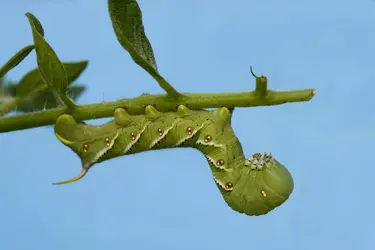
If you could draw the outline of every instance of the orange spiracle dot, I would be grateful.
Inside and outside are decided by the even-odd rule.
[[[233,184],[229,182],[227,184],[226,182],[225,188],[228,189],[232,188],[233,186]]]
[[[105,140],[106,145],[109,146],[110,144],[110,140],[111,139],[107,138]]]
[[[192,135],[193,131],[194,130],[190,127],[187,128],[187,133],[188,135]]]
[[[84,152],[87,152],[89,148],[90,147],[86,144],[84,144],[83,148]]]
[[[212,139],[213,138],[209,135],[206,136],[204,141],[207,143],[211,141]]]
[[[136,140],[136,133],[132,132],[131,131],[131,135],[130,133],[132,140]]]
[[[162,128],[158,128],[158,132],[159,136],[162,136],[164,134],[164,130]]]
[[[218,160],[217,163],[218,166],[223,166],[224,165],[224,161],[222,160]]]

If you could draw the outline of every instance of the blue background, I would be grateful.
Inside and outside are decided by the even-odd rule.
[[[40,128],[1,134],[0,139],[1,160],[0,173],[0,249],[18,250],[41,249],[68,250],[83,249],[216,249],[314,250],[318,249],[365,250],[375,249],[374,225],[375,195],[373,184],[375,169],[373,152],[375,136],[375,61],[375,3],[370,0],[261,1],[249,0],[193,0],[187,1],[165,0],[152,1],[140,0],[146,32],[152,44],[161,74],[181,92],[235,92],[253,90],[255,81],[248,71],[251,64],[256,74],[268,76],[270,88],[280,90],[316,88],[317,94],[312,101],[275,106],[236,109],[233,119],[233,127],[242,144],[247,157],[256,152],[270,152],[289,169],[295,180],[295,190],[288,201],[267,215],[258,217],[249,217],[235,212],[227,206],[213,181],[209,167],[199,152],[192,149],[175,149],[144,153],[115,159],[96,166],[83,180],[70,185],[52,186],[51,183],[75,176],[80,170],[80,160],[56,139],[51,128]],[[89,66],[76,83],[88,84],[88,91],[78,100],[81,104],[135,97],[143,92],[161,93],[162,89],[144,70],[134,63],[115,38],[107,9],[107,1],[79,0],[16,0],[0,2],[1,43],[0,64],[4,63],[21,48],[32,43],[32,34],[25,13],[29,11],[36,15],[44,26],[46,38],[62,61],[90,60]],[[8,79],[18,80],[37,65],[33,51],[26,60],[7,75]],[[99,125],[110,119],[88,122]]]

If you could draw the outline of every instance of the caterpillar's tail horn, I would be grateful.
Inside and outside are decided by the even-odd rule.
[[[53,183],[53,185],[57,185],[66,184],[70,183],[75,182],[81,179],[87,174],[88,170],[89,169],[83,168],[80,174],[75,177],[68,180],[63,181],[59,182]]]

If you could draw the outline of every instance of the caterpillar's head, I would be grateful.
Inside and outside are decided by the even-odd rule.
[[[71,149],[80,157],[82,164],[82,171],[77,177],[64,181],[53,184],[64,184],[73,182],[78,180],[85,176],[85,175],[91,167],[105,156],[105,155],[113,146],[118,134],[117,130],[112,126],[116,126],[112,123],[108,123],[102,126],[94,126],[76,122],[72,116],[65,114],[57,118],[55,129],[55,135],[62,143]]]
[[[250,215],[261,215],[265,214],[284,203],[288,199],[294,188],[294,184],[293,179],[289,171],[281,164],[269,154],[270,155],[264,154],[263,159],[261,154],[257,153],[237,166],[230,172],[220,176],[214,173],[215,179],[218,177],[223,180],[226,179],[225,183],[216,182],[225,200],[230,207],[236,211]]]

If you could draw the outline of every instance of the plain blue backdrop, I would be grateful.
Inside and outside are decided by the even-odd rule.
[[[237,213],[227,206],[213,181],[209,167],[200,153],[192,149],[174,149],[157,152],[150,152],[119,158],[98,165],[82,180],[71,185],[52,186],[51,183],[75,176],[81,169],[79,159],[56,139],[51,128],[46,127],[0,134],[0,249],[9,250],[52,249],[56,250],[197,249],[332,250],[375,250],[374,226],[375,196],[373,180],[375,173],[374,147],[375,135],[375,2],[368,0],[292,0],[288,1],[222,0],[140,0],[146,33],[152,44],[161,74],[180,92],[235,92],[253,90],[255,82],[249,71],[249,66],[253,65],[255,73],[267,75],[270,88],[280,90],[315,88],[317,93],[312,101],[275,106],[235,109],[233,127],[248,157],[255,152],[270,152],[289,169],[295,179],[295,189],[288,201],[265,216],[251,217]],[[88,90],[78,101],[83,104],[134,97],[144,92],[162,94],[162,89],[145,71],[135,64],[117,41],[112,28],[105,0],[5,0],[0,2],[1,43],[0,64],[4,63],[21,48],[32,43],[31,29],[24,13],[31,12],[37,16],[45,28],[45,37],[62,61],[90,60],[88,68],[77,82],[88,86]],[[8,79],[18,80],[36,65],[35,51],[7,75]],[[88,122],[99,125],[110,119]]]

